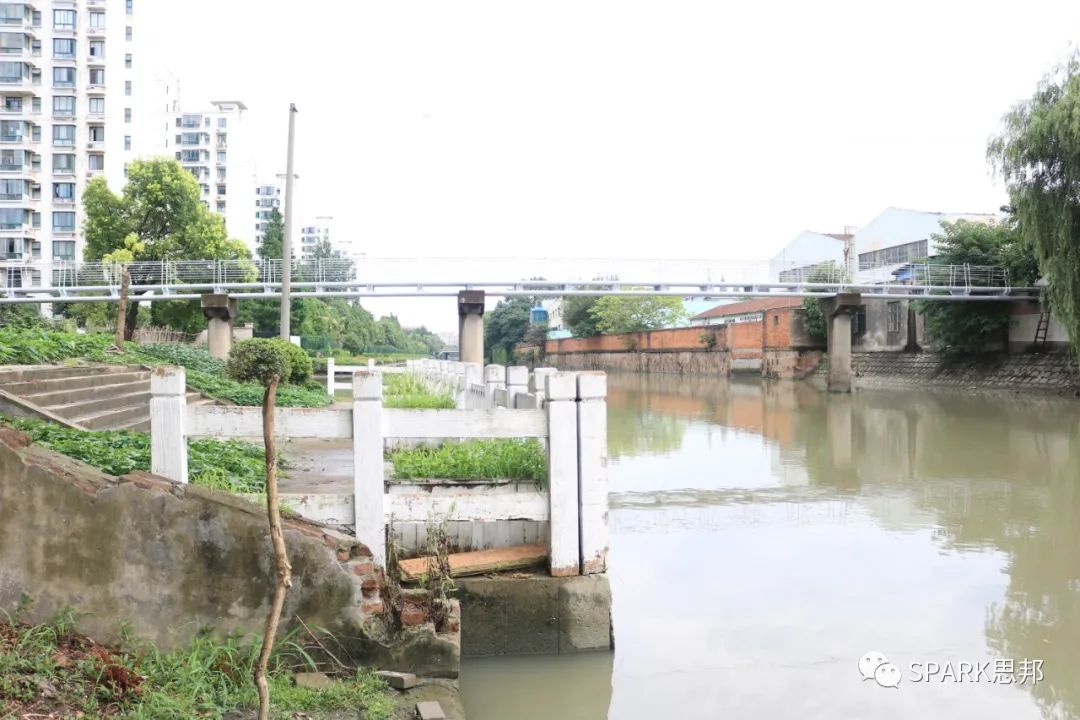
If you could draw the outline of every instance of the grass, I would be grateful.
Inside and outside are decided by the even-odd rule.
[[[389,452],[389,459],[393,463],[396,479],[436,478],[441,479],[519,479],[532,481],[542,485],[547,479],[547,461],[543,447],[537,439],[495,439],[491,440],[474,440],[457,443],[445,443],[437,447],[424,447],[396,450]]]
[[[117,430],[86,431],[76,430],[40,420],[0,416],[0,421],[30,435],[34,443],[82,461],[106,473],[117,476],[140,470],[150,471],[150,437],[147,433]],[[265,489],[265,456],[262,446],[236,440],[188,439],[189,481],[194,484],[235,493],[262,493]]]
[[[0,364],[39,364],[79,357],[95,353],[101,353],[113,343],[112,336],[101,334],[80,334],[51,329],[46,327],[0,327]]]
[[[229,710],[257,707],[257,693],[251,678],[260,647],[258,638],[196,638],[186,647],[167,653],[149,644],[128,639],[126,651],[106,647],[73,632],[74,618],[70,611],[61,612],[50,624],[29,625],[17,619],[27,606],[25,602],[15,617],[0,615],[0,717],[41,717],[128,718],[136,720],[188,720],[192,718],[222,718]],[[395,703],[382,681],[363,671],[318,691],[293,685],[291,672],[320,670],[293,634],[276,644],[271,660],[269,679],[273,717],[283,717],[282,713],[334,710],[364,711],[363,717],[375,720],[389,719]]]
[[[184,366],[186,370],[186,381],[188,385],[215,398],[226,400],[240,406],[261,406],[264,392],[261,385],[254,383],[239,383],[228,378],[225,373],[225,361],[212,357],[205,348],[176,344],[146,344],[126,343],[124,354],[109,354],[102,351],[90,356],[93,360],[115,363],[134,363],[152,366],[168,364]],[[300,385],[283,383],[278,387],[276,403],[278,407],[320,407],[329,405],[331,401],[322,384],[310,381]]]
[[[383,376],[384,390],[384,406],[391,408],[424,409],[454,409],[455,401],[450,393],[436,393],[432,391],[419,379],[409,374],[387,374]]]

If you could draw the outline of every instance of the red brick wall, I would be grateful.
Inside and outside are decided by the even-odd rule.
[[[703,350],[708,348],[702,340],[702,335],[715,334],[717,339],[715,349],[725,349],[725,326],[709,327],[696,327],[660,330],[650,332],[612,335],[604,335],[585,338],[571,338],[547,341],[546,350],[547,354],[594,352],[624,352],[630,350]]]
[[[791,344],[791,330],[793,315],[790,307],[765,311],[764,316],[764,348],[789,348]]]

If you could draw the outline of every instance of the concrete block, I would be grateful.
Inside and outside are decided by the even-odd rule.
[[[376,676],[384,680],[391,687],[398,690],[407,690],[417,685],[417,677],[413,673],[389,671],[380,671],[375,673]]]
[[[417,703],[416,707],[417,715],[420,720],[448,720],[440,704],[436,701],[424,701]]]
[[[559,615],[559,654],[612,648],[611,621],[611,593],[607,575],[591,575],[563,579],[559,585],[558,603]]]

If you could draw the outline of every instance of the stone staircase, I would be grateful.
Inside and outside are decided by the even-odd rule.
[[[71,366],[12,366],[0,367],[0,389],[85,429],[116,429],[149,431],[150,371],[140,366],[106,365]],[[191,390],[187,395],[188,404],[214,404],[214,400]]]

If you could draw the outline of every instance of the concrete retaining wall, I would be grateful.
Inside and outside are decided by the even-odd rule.
[[[901,387],[919,385],[1024,389],[1046,391],[1080,391],[1080,378],[1075,360],[1068,351],[1054,351],[1045,353],[1005,354],[990,355],[978,360],[946,360],[933,352],[911,353],[861,352],[852,353],[856,387]]]
[[[216,634],[261,634],[276,572],[264,508],[229,494],[176,483],[143,472],[116,478],[67,457],[30,445],[28,436],[0,426],[0,608],[13,611],[24,593],[34,600],[32,620],[46,621],[59,609],[69,605],[78,614],[76,629],[103,642],[118,642],[122,625],[127,622],[135,634],[166,648],[183,645],[207,626]],[[373,563],[370,551],[352,537],[313,522],[288,520],[285,533],[294,579],[282,615],[283,634],[301,618],[310,626],[329,629],[356,662],[428,675],[457,676],[460,655],[456,627],[439,634],[423,614],[401,631],[395,631],[397,618],[384,601],[382,570]]]
[[[614,352],[583,352],[548,355],[545,363],[563,370],[601,370],[605,371],[715,375],[726,376],[731,370],[731,358],[729,353],[724,351],[672,351],[632,352],[623,350]]]

